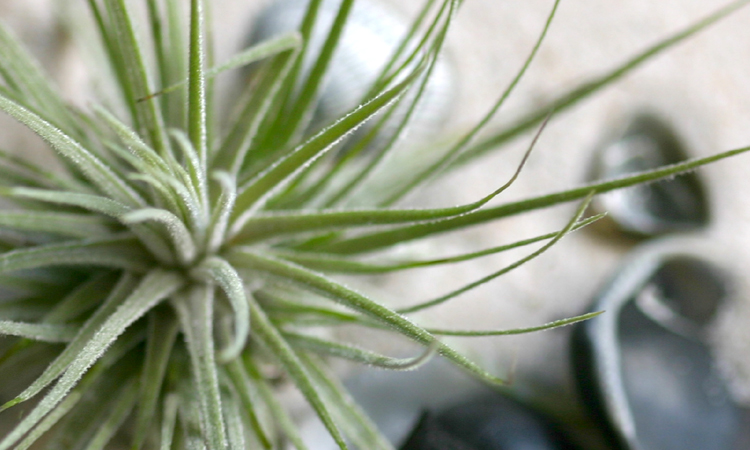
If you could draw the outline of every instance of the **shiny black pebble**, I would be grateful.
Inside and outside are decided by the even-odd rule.
[[[576,449],[558,429],[542,415],[526,406],[509,398],[494,394],[456,405],[439,413],[425,412],[399,450],[572,450]]]
[[[631,187],[603,194],[596,199],[594,205],[597,210],[607,212],[610,220],[619,229],[628,234],[646,237],[695,229],[706,225],[709,217],[705,192],[700,179],[694,171],[671,179]],[[591,179],[596,180],[614,179],[686,160],[688,156],[682,143],[674,131],[663,121],[652,115],[641,115],[634,120],[625,132],[601,146],[595,154]]]
[[[686,248],[666,250],[657,244],[638,250],[620,269],[618,273],[596,298],[591,310],[605,310],[605,314],[577,326],[573,334],[572,350],[574,367],[580,395],[597,422],[607,430],[613,448],[625,450],[734,450],[741,433],[741,410],[731,399],[724,381],[716,369],[714,359],[706,342],[707,334],[706,327],[728,294],[725,277],[720,269]]]

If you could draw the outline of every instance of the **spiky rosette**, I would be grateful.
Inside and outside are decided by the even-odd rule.
[[[504,187],[471,204],[439,209],[395,209],[388,206],[436,173],[478,155],[543,121],[548,107],[470,147],[475,136],[504,101],[534,56],[549,23],[522,69],[482,123],[448,147],[417,159],[390,190],[377,190],[377,173],[393,173],[387,158],[414,109],[440,51],[459,1],[429,2],[366,98],[350,113],[310,136],[305,133],[318,90],[354,1],[344,0],[313,68],[304,71],[301,63],[320,2],[311,1],[300,30],[249,48],[222,66],[206,69],[203,1],[190,1],[188,42],[184,42],[180,1],[146,1],[149,39],[136,35],[135,18],[126,0],[88,1],[118,90],[116,98],[85,113],[67,105],[8,31],[0,27],[0,108],[46,140],[67,170],[57,174],[5,152],[0,155],[0,193],[14,205],[0,214],[0,285],[0,333],[6,335],[0,348],[2,377],[36,377],[28,387],[2,406],[3,410],[31,399],[38,400],[0,443],[0,449],[25,448],[51,429],[50,447],[102,449],[118,430],[126,429],[134,448],[277,448],[284,439],[303,449],[304,445],[261,368],[272,365],[301,391],[342,449],[347,439],[362,449],[391,448],[354,404],[319,356],[333,356],[393,369],[411,368],[437,353],[488,382],[503,383],[436,338],[440,335],[485,335],[527,332],[572,323],[591,314],[528,329],[490,332],[424,329],[406,315],[445,302],[508,271],[543,252],[566,233],[589,222],[580,220],[586,201],[562,231],[475,253],[431,260],[364,263],[357,256],[427,236],[670,175],[743,151],[737,150],[620,180],[605,182],[513,204],[483,209]],[[397,311],[332,279],[334,273],[370,274],[457,262],[541,241],[548,243],[518,262],[444,296]],[[425,347],[425,353],[412,359],[397,359],[307,333],[304,327],[341,324],[391,330]],[[225,121],[211,97],[216,74],[261,59],[250,84],[234,105],[235,115]],[[560,98],[557,108],[567,107],[659,51],[658,45],[599,80]],[[398,107],[405,118],[380,149],[363,151]],[[376,124],[347,144],[348,153],[331,152],[371,117]],[[418,91],[403,102],[409,89]]]

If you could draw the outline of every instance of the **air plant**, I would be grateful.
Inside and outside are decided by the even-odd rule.
[[[534,49],[504,93],[476,127],[444,146],[426,152],[397,145],[439,55],[460,0],[429,0],[360,105],[318,131],[308,127],[318,92],[354,1],[343,0],[323,46],[308,70],[301,66],[321,1],[311,0],[299,30],[250,47],[222,65],[214,65],[205,23],[207,2],[166,0],[146,0],[143,16],[126,0],[88,0],[88,5],[109,67],[103,72],[115,90],[85,111],[68,105],[9,31],[0,26],[0,109],[38,134],[53,149],[63,169],[57,173],[8,152],[0,153],[0,193],[11,205],[0,214],[0,335],[0,372],[2,379],[30,377],[34,382],[3,405],[1,418],[14,424],[0,442],[0,450],[28,447],[44,435],[49,448],[104,448],[115,436],[135,448],[277,448],[287,442],[302,450],[304,442],[276,392],[279,384],[293,384],[305,397],[340,448],[392,448],[351,399],[326,362],[334,357],[390,369],[411,369],[437,354],[489,383],[504,384],[507,380],[487,372],[438,338],[442,335],[481,336],[530,332],[585,320],[590,314],[527,329],[492,331],[429,329],[419,325],[416,312],[445,303],[541,254],[565,235],[597,218],[581,218],[591,195],[673,175],[747,150],[739,149],[646,172],[500,206],[486,207],[510,182],[471,204],[435,209],[411,209],[394,207],[405,195],[444,172],[456,169],[540,125],[552,110],[561,111],[606,86],[660,52],[723,17],[746,2],[737,2],[504,128],[480,135],[532,62],[559,4],[556,0]],[[462,261],[539,242],[546,243],[522,259],[443,296],[397,310],[336,280],[336,273],[366,275]],[[423,260],[395,260],[387,255],[394,245],[577,199],[581,202],[575,215],[559,231],[467,254]],[[379,329],[402,335],[425,349],[415,358],[392,358],[311,330],[332,330],[341,325]],[[252,80],[230,106],[214,99],[215,84],[220,73],[254,63]],[[376,139],[397,110],[401,120],[385,139]],[[366,133],[352,133],[370,120]],[[346,140],[346,152],[336,151]]]

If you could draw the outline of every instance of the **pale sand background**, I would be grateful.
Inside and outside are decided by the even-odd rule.
[[[750,144],[750,8],[746,8],[637,70],[593,99],[555,117],[545,131],[523,175],[499,201],[512,200],[575,186],[583,181],[594,147],[639,111],[652,111],[670,121],[693,155],[700,156]],[[599,0],[564,0],[546,41],[525,79],[498,118],[500,123],[595,74],[600,74],[659,39],[684,27],[724,4],[717,0],[630,0],[626,2],[603,2]],[[581,312],[627,248],[580,232],[570,236],[538,260],[425,316],[430,323],[462,328],[505,328],[534,325]],[[458,127],[476,120],[511,79],[532,46],[552,4],[551,0],[504,1],[496,0],[470,0],[465,3],[449,39],[449,54],[458,72],[458,100],[451,124]],[[716,343],[724,368],[736,383],[737,397],[750,401],[750,286],[743,278],[750,263],[750,176],[750,156],[742,156],[700,170],[709,193],[712,223],[699,237],[726,254],[725,260],[739,276],[737,301],[724,312]],[[525,336],[457,341],[492,371],[503,374],[515,358],[519,374],[553,386],[567,383],[567,330]],[[67,96],[78,101],[86,70],[56,32],[48,0],[0,0],[0,17],[19,31],[55,74]],[[525,137],[510,145],[508,149],[436,184],[430,191],[412,199],[412,204],[447,205],[473,201],[503,183],[513,170],[530,137]],[[377,284],[378,297],[394,304],[436,296],[513,261],[524,253],[513,253],[425,273],[401,275]],[[417,250],[437,249],[442,255],[494,245],[558,229],[567,221],[575,205],[567,205],[479,227],[453,239],[441,238],[422,245]],[[227,54],[241,42],[252,12],[266,2],[216,0],[216,22],[222,22],[218,38]],[[429,370],[384,380],[368,373],[352,383],[362,390],[378,391],[376,397],[394,395],[390,382],[397,379],[412,392],[394,396],[420,399],[429,378],[456,384],[437,391],[459,393],[454,375],[431,375]],[[7,148],[26,148],[27,136],[0,117],[0,145]],[[393,8],[409,14],[422,2],[389,0]]]

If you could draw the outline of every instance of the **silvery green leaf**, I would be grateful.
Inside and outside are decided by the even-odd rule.
[[[272,437],[272,432],[268,429],[269,425],[260,419],[265,415],[261,409],[263,406],[270,408],[268,405],[263,405],[257,381],[250,378],[239,357],[229,362],[224,365],[227,377],[235,390],[239,401],[250,422],[250,428],[254,433],[259,442],[265,449],[269,449],[273,448]]]
[[[217,201],[208,227],[206,247],[208,252],[214,252],[218,250],[225,240],[228,223],[236,198],[236,183],[233,177],[229,173],[222,171],[215,171],[212,175],[212,179],[218,183],[221,189],[221,193]]]
[[[256,383],[259,393],[268,407],[276,422],[276,423],[286,436],[292,446],[299,450],[308,450],[308,448],[300,436],[298,428],[284,408],[267,380],[263,379],[258,369],[250,358],[245,358],[243,362],[248,371],[249,376]]]
[[[326,210],[311,212],[302,211],[289,213],[283,212],[264,214],[256,214],[244,222],[242,228],[238,228],[232,237],[233,241],[242,243],[285,234],[380,225],[392,225],[412,222],[435,221],[465,214],[480,208],[499,194],[509,186],[510,182],[475,202],[460,206],[437,209],[382,209],[360,210]]]
[[[386,439],[352,397],[340,381],[332,374],[328,372],[318,360],[302,353],[300,357],[331,407],[338,423],[340,423],[344,431],[349,437],[356,448],[362,449],[385,450],[393,450],[394,446]]]
[[[287,78],[299,49],[295,48],[284,52],[272,58],[262,70],[262,76],[257,86],[248,86],[245,100],[239,104],[242,108],[233,120],[226,137],[216,151],[213,162],[214,168],[227,170],[235,177],[240,176],[242,169],[248,167],[247,154],[254,145],[264,121],[270,121],[272,117],[272,108],[280,103],[284,93],[282,86]]]
[[[4,306],[13,298],[39,298],[46,296],[53,298],[57,295],[63,296],[67,289],[74,281],[70,279],[71,277],[56,279],[48,279],[42,274],[38,274],[33,270],[29,271],[16,272],[11,274],[0,274],[0,284],[3,290],[3,300],[0,304]]]
[[[172,350],[178,333],[178,323],[174,316],[171,312],[158,308],[149,314],[148,337],[146,341],[146,348],[145,359],[142,370],[138,398],[138,403],[134,428],[133,448],[140,449],[145,441],[149,428],[156,416],[160,395]]]
[[[96,331],[101,328],[105,321],[119,306],[128,294],[136,285],[136,280],[130,276],[123,276],[104,302],[84,324],[69,345],[53,360],[36,380],[14,399],[15,403],[22,402],[34,396],[47,386],[55,379],[60,376],[93,337]],[[3,408],[8,406],[3,404]]]
[[[398,311],[403,314],[410,313],[433,307],[446,302],[481,285],[493,280],[509,272],[534,259],[549,249],[572,230],[574,226],[582,216],[591,202],[595,191],[591,191],[584,201],[580,204],[572,219],[568,223],[553,239],[539,249],[507,266],[477,280],[437,298],[432,300],[421,302],[412,306],[399,309]]]
[[[313,162],[348,134],[404,93],[419,73],[419,69],[400,83],[359,107],[297,148],[289,154],[281,158],[241,187],[237,198],[235,220],[230,230],[237,230],[241,228],[249,213],[253,212],[257,202],[267,199],[278,185],[301,171],[305,167]]]
[[[713,13],[668,37],[660,40],[655,44],[604,74],[582,83],[577,87],[540,108],[534,110],[505,127],[501,131],[483,139],[465,150],[456,161],[457,165],[473,160],[521,134],[544,120],[552,109],[559,113],[575,105],[582,100],[596,94],[662,53],[719,21],[747,4],[749,0],[739,0],[730,3]]]
[[[175,299],[172,303],[177,312],[190,356],[194,387],[198,397],[202,435],[205,437],[205,444],[208,450],[221,450],[227,448],[225,421],[222,412],[216,361],[214,356],[213,317],[214,289],[213,285],[197,285],[190,288],[188,293]]]
[[[36,426],[55,406],[61,402],[94,362],[98,360],[112,343],[120,335],[134,322],[165,297],[170,295],[182,286],[184,279],[175,273],[156,269],[148,274],[139,285],[122,303],[115,311],[106,318],[101,326],[70,363],[57,383],[28,414],[0,443],[0,450],[7,450],[25,434]],[[20,401],[18,397],[2,406],[4,410]]]
[[[72,266],[83,265],[125,269],[140,272],[147,270],[152,263],[150,256],[144,251],[137,240],[129,236],[122,237],[110,237],[94,240],[83,240],[24,248],[0,254],[0,273],[51,266]]]
[[[137,385],[134,379],[130,379],[119,391],[108,414],[103,416],[96,433],[85,448],[85,450],[103,450],[114,436],[117,431],[122,425],[129,415],[134,406],[137,399]]]
[[[246,66],[250,64],[276,55],[291,50],[298,48],[301,44],[301,37],[298,32],[294,31],[272,38],[252,46],[238,53],[223,63],[206,70],[205,75],[207,79],[213,78],[222,73]],[[187,80],[182,80],[148,96],[148,98],[169,93],[187,84]]]
[[[253,338],[263,343],[278,360],[285,370],[294,381],[297,387],[302,393],[310,405],[314,410],[340,449],[347,450],[346,444],[328,408],[323,401],[318,391],[295,351],[283,337],[277,328],[273,325],[254,299],[250,296],[248,300],[254,329]]]
[[[185,380],[179,387],[178,393],[179,397],[178,403],[179,405],[178,415],[180,428],[182,432],[182,436],[178,438],[182,445],[187,450],[207,450],[206,439],[202,432],[202,426],[201,408],[193,384]]]
[[[224,414],[226,418],[227,436],[227,450],[246,450],[245,435],[245,424],[242,419],[242,411],[240,410],[239,403],[235,400],[236,396],[234,393],[223,396],[222,403]]]
[[[90,188],[75,180],[67,178],[34,163],[26,160],[16,155],[0,150],[0,170],[2,170],[4,182],[10,182],[9,185],[16,185],[13,181],[20,181],[20,185],[25,185],[42,188],[53,188],[57,189],[64,188],[74,191],[81,192],[88,192]]]
[[[44,111],[48,119],[68,132],[77,132],[78,128],[74,121],[71,121],[72,116],[58,91],[43,74],[40,65],[35,61],[10,32],[6,26],[0,26],[0,73],[9,85],[20,94],[18,98],[24,98],[28,100],[28,106],[40,111]]]
[[[78,331],[77,327],[69,325],[65,325],[26,323],[0,320],[0,335],[13,336],[21,337],[38,341],[51,342],[69,342],[75,337]]]
[[[122,216],[121,219],[125,224],[136,224],[148,221],[152,221],[160,224],[164,226],[176,251],[178,259],[182,263],[187,263],[192,262],[196,254],[196,247],[192,235],[183,222],[176,216],[172,213],[163,209],[153,208],[144,208],[142,209],[134,210]]]
[[[200,162],[202,173],[204,177],[207,160],[207,94],[206,89],[205,60],[206,50],[204,23],[203,2],[198,0],[191,0],[189,33],[188,92],[188,111],[187,132]]]
[[[597,311],[563,319],[557,320],[537,326],[518,328],[503,330],[457,330],[437,329],[429,328],[430,332],[437,335],[450,336],[473,337],[511,335],[523,334],[547,330],[557,328],[574,324],[582,321],[591,319],[603,313],[605,311]]]
[[[406,358],[396,358],[387,356],[351,345],[330,341],[312,336],[289,332],[284,332],[283,335],[290,343],[298,347],[321,354],[343,358],[362,364],[392,370],[413,370],[425,363],[435,354],[435,346],[428,347],[421,354],[414,357]]]
[[[139,103],[137,99],[143,98],[154,91],[151,82],[143,53],[142,46],[138,43],[138,38],[128,4],[125,0],[116,0],[106,5],[111,21],[102,31],[110,33],[110,44],[118,48],[110,53],[110,57],[120,59],[115,64],[126,70],[117,71],[122,76],[121,81],[127,96],[128,105],[132,108],[133,119],[142,136],[147,136],[150,144],[160,155],[167,151],[168,145],[162,116],[158,108],[158,100],[153,98]]]
[[[277,260],[268,256],[255,254],[247,250],[239,249],[228,255],[228,260],[241,269],[250,269],[267,273],[324,295],[341,304],[386,325],[418,343],[426,346],[435,345],[436,339],[424,329],[399,313],[352,290],[322,275],[292,264]],[[437,352],[460,367],[488,382],[496,384],[507,384],[506,380],[492,375],[475,364],[446,344],[438,342]],[[251,302],[251,317],[256,314]]]
[[[169,173],[170,169],[161,156],[152,148],[143,141],[133,130],[118,119],[111,113],[102,107],[98,106],[95,109],[97,117],[107,124],[108,127],[113,130],[132,153],[142,164],[140,167],[155,173]]]
[[[195,196],[194,202],[196,206],[194,213],[199,214],[201,218],[201,224],[207,221],[208,196],[207,177],[205,163],[201,161],[200,156],[193,144],[188,138],[186,134],[177,130],[173,130],[171,134],[175,139],[179,147],[182,151],[186,172],[190,180],[186,184],[192,188],[191,191]]]
[[[177,413],[179,406],[179,399],[177,395],[171,392],[170,394],[166,395],[162,409],[163,415],[161,423],[161,437],[160,442],[161,446],[161,450],[171,450],[175,427],[176,423]]]
[[[305,127],[307,121],[311,118],[313,104],[322,86],[322,82],[330,65],[332,58],[340,40],[349,15],[354,4],[354,0],[344,0],[339,3],[337,13],[330,27],[324,43],[314,59],[313,66],[303,75],[302,67],[305,56],[311,49],[310,41],[312,36],[313,25],[317,22],[317,17],[320,7],[320,1],[312,1],[300,27],[300,31],[303,37],[303,45],[291,76],[285,82],[284,90],[294,91],[299,80],[301,85],[298,93],[291,103],[289,112],[278,118],[278,126],[288,131],[288,133],[272,133],[270,137],[269,146],[277,148],[286,147],[290,140],[296,138]]]
[[[73,291],[69,293],[52,307],[44,317],[44,322],[49,323],[64,323],[77,318],[82,314],[94,308],[102,303],[107,297],[107,293],[111,292],[116,288],[117,278],[116,274],[108,272],[94,275],[88,280],[79,284]]]
[[[234,328],[234,335],[230,344],[219,352],[218,361],[224,363],[236,359],[244,348],[250,331],[250,318],[244,283],[233,267],[224,259],[217,257],[208,257],[192,271],[197,275],[204,276],[217,284],[224,292],[233,310]]]
[[[103,236],[111,233],[110,223],[97,216],[80,214],[39,211],[9,210],[4,210],[0,217],[0,226],[13,228],[18,230],[50,233],[62,236],[82,238],[89,237]]]
[[[555,16],[560,0],[555,1],[544,26],[533,48],[514,78],[499,98],[481,120],[467,133],[447,150],[438,160],[416,176],[411,177],[411,181],[398,191],[383,202],[385,204],[392,204],[419,185],[424,183],[429,178],[452,164],[461,153],[477,136],[487,125],[506,101],[526,72],[531,63],[534,59],[544,39]]]
[[[26,450],[32,446],[39,438],[51,428],[77,404],[81,398],[82,394],[81,392],[74,391],[69,395],[59,404],[40,422],[38,426],[27,435],[15,448],[15,450]]]
[[[328,273],[341,273],[364,274],[385,273],[410,269],[428,267],[436,265],[451,264],[470,260],[510,250],[555,238],[560,232],[555,232],[517,241],[509,244],[488,248],[483,250],[446,257],[429,259],[373,263],[360,261],[353,259],[337,258],[333,256],[311,252],[293,251],[286,251],[278,250],[274,252],[276,256],[301,265],[311,269]],[[582,228],[600,219],[603,215],[597,215],[578,222],[571,231]]]
[[[1,95],[0,96],[0,109],[28,127],[46,141],[66,159],[80,169],[83,174],[102,192],[116,200],[130,206],[138,206],[146,203],[134,189],[121,179],[104,163],[96,156],[84,148],[80,144],[51,124],[29,110]]]
[[[131,207],[103,196],[62,191],[56,191],[43,189],[20,187],[6,189],[0,190],[0,195],[11,198],[35,200],[52,204],[74,206],[82,208],[92,212],[96,212],[110,217],[117,218],[131,210]]]
[[[597,182],[571,189],[474,211],[458,217],[432,222],[404,226],[389,230],[376,232],[314,245],[315,251],[346,254],[369,252],[407,241],[421,238],[435,234],[461,229],[471,226],[530,211],[585,198],[590,192],[601,193],[676,175],[717,161],[750,151],[750,147],[744,147],[701,158],[698,158],[625,177],[601,182]]]

